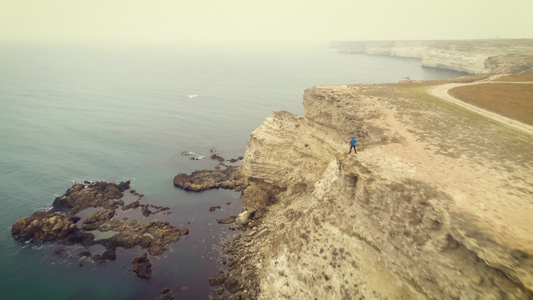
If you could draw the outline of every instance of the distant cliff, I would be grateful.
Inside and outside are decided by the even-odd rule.
[[[337,41],[331,42],[331,48],[337,48],[340,53],[350,53],[376,55],[382,55],[422,59],[422,66],[451,70],[471,74],[494,73],[533,73],[533,39],[520,39],[514,40],[499,39],[495,40],[461,40],[439,41]]]

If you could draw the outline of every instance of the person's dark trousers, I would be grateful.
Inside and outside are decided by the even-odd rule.
[[[354,152],[357,153],[355,146],[351,146],[350,149],[349,153],[350,155],[351,151],[353,147]]]

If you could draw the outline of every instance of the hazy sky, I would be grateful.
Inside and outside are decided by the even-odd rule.
[[[533,0],[317,0],[91,0],[0,0],[0,39],[93,40],[110,40],[123,39],[167,41],[307,41],[358,40],[439,39],[461,39],[497,37],[506,38],[533,38]]]

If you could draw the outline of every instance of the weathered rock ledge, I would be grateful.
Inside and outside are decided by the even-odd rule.
[[[243,210],[254,223],[248,231],[225,245],[222,272],[209,280],[217,289],[213,299],[327,299],[533,299],[533,235],[530,231],[533,203],[527,200],[533,192],[533,150],[533,140],[527,135],[431,97],[424,92],[429,83],[410,84],[325,86],[308,89],[304,95],[305,117],[285,112],[275,112],[258,128],[252,132],[240,171],[243,177]],[[350,136],[357,136],[358,155],[348,155]]]
[[[239,167],[231,166],[223,170],[204,170],[196,171],[189,175],[184,173],[180,173],[175,176],[173,181],[175,186],[190,191],[199,192],[210,189],[219,188],[240,191],[247,185],[245,180],[240,171]]]
[[[80,254],[81,256],[90,257],[95,261],[103,263],[116,258],[115,249],[119,247],[128,249],[137,246],[147,250],[150,255],[162,255],[169,244],[178,241],[181,236],[188,234],[188,228],[179,229],[166,222],[154,220],[142,224],[138,220],[126,218],[117,219],[118,209],[122,211],[140,209],[145,217],[152,214],[163,213],[169,208],[145,204],[139,204],[139,200],[144,197],[133,190],[129,190],[129,182],[123,182],[119,184],[100,182],[77,183],[67,190],[65,194],[56,198],[50,211],[37,211],[29,217],[24,217],[16,221],[12,227],[12,235],[22,241],[30,241],[34,243],[45,242],[57,242],[67,245],[80,244],[86,247],[97,244],[104,246],[107,250],[101,254],[94,254],[86,251]],[[146,255],[134,261],[134,270],[141,278],[148,278],[151,273],[147,268],[150,264]],[[127,190],[136,200],[126,206],[123,197]],[[81,216],[87,208],[94,211],[84,218]],[[77,224],[83,219],[81,226]]]

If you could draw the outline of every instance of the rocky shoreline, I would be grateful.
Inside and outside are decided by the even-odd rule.
[[[226,243],[221,248],[221,272],[209,280],[216,289],[211,299],[272,299],[283,298],[306,299],[320,298],[349,299],[533,299],[533,259],[532,236],[528,230],[533,207],[523,201],[531,192],[533,157],[522,150],[531,148],[531,137],[450,105],[427,95],[426,90],[440,83],[413,82],[408,83],[373,85],[325,86],[310,88],[304,94],[305,116],[297,116],[285,111],[275,112],[251,133],[242,166],[230,170],[200,171],[176,176],[175,186],[200,191],[212,188],[231,188],[242,192],[242,213],[235,217],[236,228],[244,231]],[[350,136],[358,136],[358,154],[347,155]],[[506,144],[505,148],[494,149],[495,141]],[[507,176],[514,176],[512,180],[500,181]]]
[[[249,246],[269,232],[259,229],[261,218],[264,214],[268,204],[275,202],[276,189],[269,188],[264,184],[249,181],[243,175],[240,167],[229,167],[224,170],[212,170],[196,171],[190,174],[180,173],[174,179],[174,185],[179,188],[196,192],[220,188],[233,190],[242,192],[242,212],[237,216],[216,220],[222,224],[236,224],[229,230],[239,230],[243,232],[226,241],[220,248],[220,272],[209,279],[209,283],[216,289],[209,299],[256,299],[259,289],[257,270],[251,263],[256,249]],[[217,208],[212,206],[212,210]]]
[[[268,235],[268,230],[260,229],[263,217],[270,205],[278,201],[277,197],[281,190],[265,182],[251,180],[243,174],[241,166],[225,166],[219,164],[215,170],[205,170],[195,171],[190,174],[180,173],[175,176],[173,182],[175,187],[194,192],[200,192],[212,189],[227,189],[242,192],[241,199],[242,212],[236,216],[230,216],[216,221],[221,224],[232,224],[229,230],[237,230],[241,233],[225,241],[219,248],[220,256],[218,260],[220,267],[219,273],[209,278],[209,284],[215,288],[209,299],[256,299],[259,292],[258,270],[253,263],[256,259],[257,249],[250,246]],[[217,155],[213,155],[210,159],[215,159],[222,163],[227,160]],[[214,211],[220,207],[212,206],[209,211]],[[228,160],[233,163],[243,158]]]

